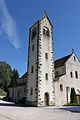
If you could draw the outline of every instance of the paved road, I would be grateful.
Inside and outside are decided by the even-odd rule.
[[[5,105],[5,102],[1,105],[2,102],[0,102],[0,120],[80,120],[80,107],[75,107],[74,106],[70,111],[70,107],[56,108],[58,107],[44,107],[46,108],[42,107],[44,108],[38,107],[40,108],[34,107],[24,107],[12,106],[12,103],[7,103],[7,101]],[[72,111],[71,113],[71,111],[73,108],[74,112]],[[75,110],[79,109],[78,110],[78,111]]]

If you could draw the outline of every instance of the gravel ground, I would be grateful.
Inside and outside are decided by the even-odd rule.
[[[22,107],[12,106],[12,103],[7,103],[6,101],[6,103],[2,101],[3,102],[0,101],[0,120],[80,120],[80,107],[61,107],[63,108],[59,107]],[[4,103],[4,104],[1,105],[2,102]],[[74,111],[71,111],[72,110]]]

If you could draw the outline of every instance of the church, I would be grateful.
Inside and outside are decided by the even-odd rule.
[[[71,88],[74,88],[76,93],[78,104],[80,104],[80,62],[73,49],[72,48],[72,53],[69,55],[59,59],[54,62],[55,66],[55,105],[58,106],[69,104],[71,100],[70,96],[71,92]]]
[[[18,81],[18,83],[15,88],[9,88],[9,98],[16,102],[24,98],[26,99],[26,104],[29,104],[33,106],[51,106],[55,105],[58,106],[70,103],[70,98],[71,88],[73,88],[75,89],[78,101],[80,104],[80,63],[76,55],[73,50],[71,54],[67,56],[54,61],[54,51],[53,42],[54,44],[53,35],[53,26],[46,12],[46,10],[44,16],[31,26],[29,33],[29,37],[28,56],[28,60],[27,71]]]

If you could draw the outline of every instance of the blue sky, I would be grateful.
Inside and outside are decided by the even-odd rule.
[[[44,15],[44,10],[47,9],[47,13],[54,27],[53,31],[54,45],[54,58],[57,59],[64,56],[70,54],[72,51],[72,47],[80,60],[80,0],[37,0],[0,0],[0,61],[4,60],[5,61],[11,65],[12,69],[15,68],[19,71],[20,76],[24,74],[27,70],[27,66],[28,50],[29,31],[30,26],[31,26],[40,18]]]

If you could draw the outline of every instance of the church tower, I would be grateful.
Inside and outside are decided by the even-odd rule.
[[[41,106],[54,105],[54,58],[53,41],[53,27],[47,15],[46,11],[45,10],[45,15],[33,25],[30,29],[29,37],[29,41],[28,58],[28,73],[27,90],[27,103],[36,106]]]

